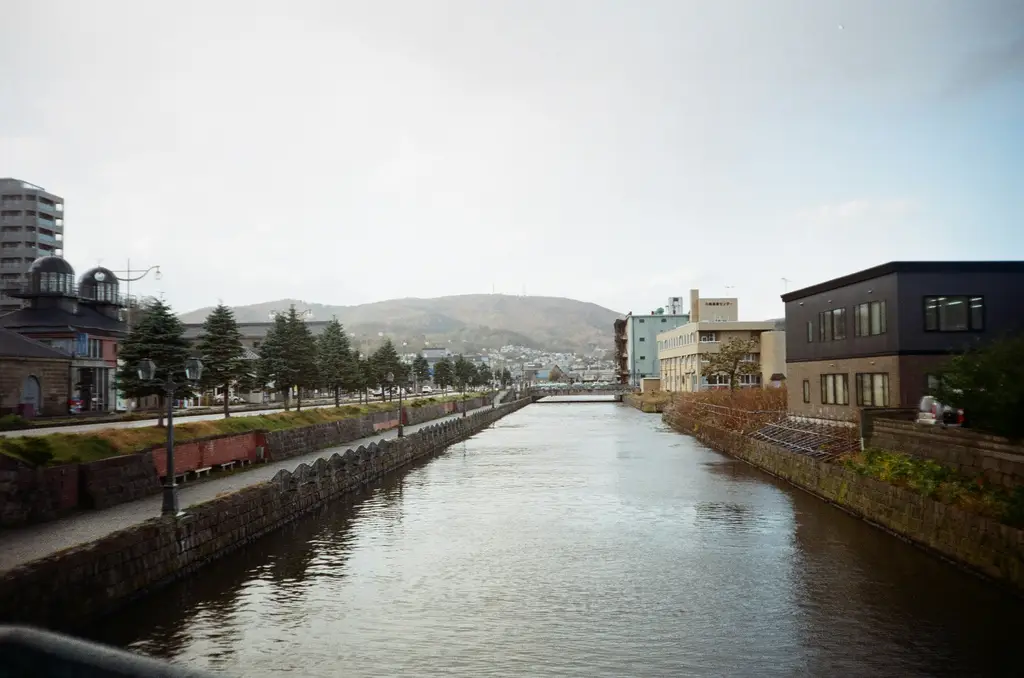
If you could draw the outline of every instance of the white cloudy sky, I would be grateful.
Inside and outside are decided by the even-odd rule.
[[[780,316],[784,277],[792,289],[893,259],[1022,258],[1024,198],[1024,2],[1013,0],[340,0],[244,1],[35,0],[4,5],[0,29],[0,173],[42,185],[66,198],[66,255],[79,270],[92,265],[161,264],[165,275],[139,291],[162,292],[181,311],[218,301],[240,304],[285,297],[342,305],[398,297],[497,291],[574,297],[621,310],[647,311],[694,286],[711,295],[736,294],[746,317]]]

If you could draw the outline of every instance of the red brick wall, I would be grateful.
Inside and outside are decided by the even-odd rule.
[[[175,444],[175,471],[176,475],[199,469],[245,459],[256,460],[256,447],[265,445],[263,433],[250,432],[225,437],[196,441],[188,441]],[[166,447],[152,449],[153,462],[159,476],[164,477],[166,469]]]

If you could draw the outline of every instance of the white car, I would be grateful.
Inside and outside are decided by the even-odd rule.
[[[425,385],[421,387],[421,393],[424,394],[433,394],[433,390],[430,386],[426,385]]]

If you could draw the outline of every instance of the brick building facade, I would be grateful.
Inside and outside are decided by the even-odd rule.
[[[27,416],[41,415],[56,416],[67,413],[70,394],[71,357],[36,341],[7,330],[0,329],[0,414],[21,413]]]

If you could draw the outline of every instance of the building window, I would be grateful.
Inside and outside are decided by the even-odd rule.
[[[639,324],[640,323],[644,323],[645,321],[645,320],[641,318],[642,319],[638,319]]]
[[[805,379],[802,383],[803,393],[803,403],[811,403],[811,388],[809,380]]]
[[[646,360],[646,356],[639,356],[639,360],[644,361],[642,360]]]
[[[814,334],[814,330],[813,321],[807,321],[807,342],[809,343],[813,342]]]
[[[868,407],[889,407],[889,385],[887,373],[859,373],[854,376],[857,395],[857,405]]]
[[[667,319],[666,318],[662,318],[661,321],[661,323],[666,323],[667,321]]]
[[[836,405],[849,405],[848,392],[848,374],[823,374],[821,377],[821,400],[822,404]]]
[[[640,337],[639,340],[639,342],[645,342],[645,337]]]
[[[886,326],[886,301],[872,301],[874,302],[862,303],[855,307],[855,336],[864,336],[885,334],[887,329]]]
[[[88,358],[102,358],[102,350],[101,341],[98,339],[94,339],[90,338],[88,341]]]
[[[980,296],[932,296],[924,298],[925,326],[926,331],[954,332],[965,331],[982,331],[984,327],[984,298]]]
[[[846,338],[845,323],[846,308],[839,308],[828,311],[820,312],[818,317],[819,323],[819,337],[820,341],[842,340]]]
[[[715,332],[701,332],[700,334],[699,341],[703,343],[712,343],[717,342],[717,336]]]

